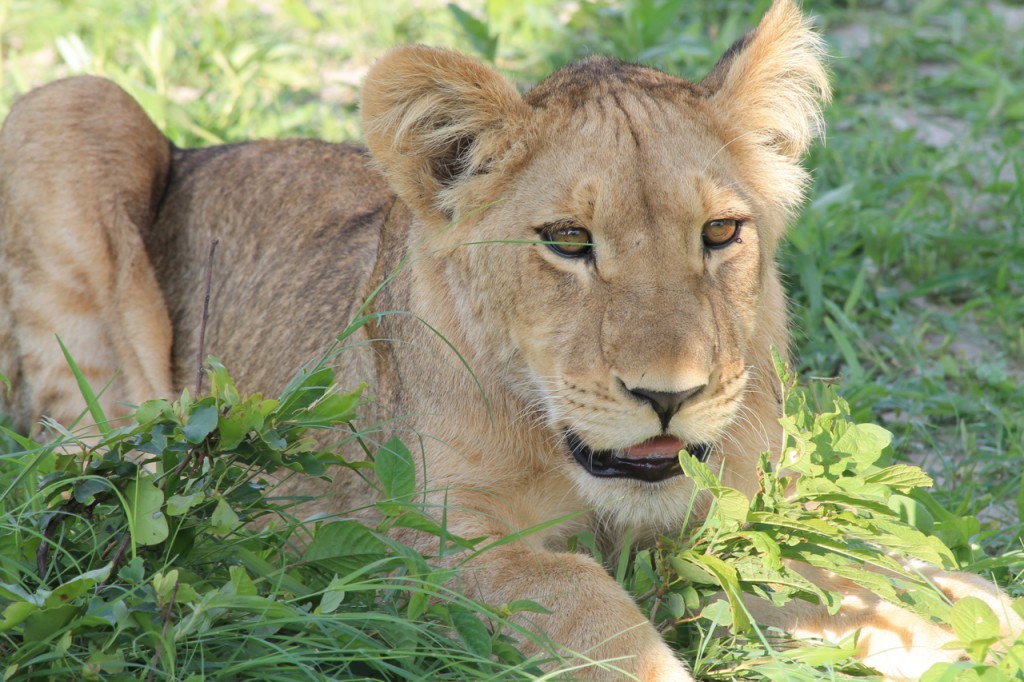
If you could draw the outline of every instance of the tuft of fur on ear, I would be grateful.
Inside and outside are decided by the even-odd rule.
[[[825,134],[821,106],[830,100],[830,88],[825,64],[826,54],[823,40],[812,29],[794,0],[775,0],[755,30],[740,39],[727,51],[701,84],[711,92],[710,103],[726,123],[735,142],[769,153],[772,158],[762,157],[761,161],[768,164],[766,176],[775,175],[776,186],[784,193],[778,197],[785,205],[792,206],[801,200],[807,174],[796,165],[813,140]]]
[[[464,189],[474,180],[524,156],[529,109],[513,85],[501,75],[476,61],[450,50],[423,46],[404,46],[389,51],[370,69],[362,93],[362,124],[370,152],[385,172],[394,190],[421,219],[442,218],[451,219],[456,215]]]

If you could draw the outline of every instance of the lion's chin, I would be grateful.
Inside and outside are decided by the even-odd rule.
[[[705,461],[712,447],[706,443],[685,444],[677,439],[669,437],[659,437],[622,450],[611,450],[595,451],[586,446],[580,437],[571,431],[566,432],[566,441],[575,460],[592,476],[604,478],[629,478],[649,482],[662,481],[682,474],[678,459],[678,452],[684,449],[701,461]]]

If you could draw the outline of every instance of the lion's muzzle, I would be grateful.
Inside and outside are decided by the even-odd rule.
[[[702,461],[706,459],[712,447],[707,443],[686,444],[676,438],[668,436],[657,437],[622,450],[611,450],[595,451],[586,446],[580,437],[571,431],[567,431],[566,438],[571,453],[577,462],[590,474],[597,477],[613,477],[630,478],[650,482],[658,482],[682,474],[678,459],[678,451],[685,450]]]

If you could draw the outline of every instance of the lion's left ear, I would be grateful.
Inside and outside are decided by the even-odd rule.
[[[528,107],[513,85],[501,75],[474,60],[449,50],[422,46],[406,46],[391,50],[374,65],[367,76],[362,95],[362,122],[369,150],[385,171],[394,190],[421,219],[451,219],[455,213],[460,187],[472,179],[487,174],[522,151],[529,114]]]
[[[824,41],[811,29],[794,0],[775,0],[757,28],[732,46],[702,82],[711,92],[710,99],[716,110],[733,129],[733,133],[747,142],[779,154],[792,162],[797,162],[815,138],[824,134],[820,106],[831,98],[825,63]]]

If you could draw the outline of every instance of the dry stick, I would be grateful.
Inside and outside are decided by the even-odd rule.
[[[40,580],[44,582],[53,539],[62,523],[72,515],[81,511],[87,518],[91,519],[97,502],[86,507],[74,499],[69,499],[59,507],[43,528],[42,540],[36,552],[37,572]]]
[[[50,518],[43,530],[43,536],[42,541],[36,552],[37,572],[38,576],[41,581],[45,580],[50,548],[50,546],[57,531],[67,514],[71,513],[72,505],[76,504],[76,500],[71,500],[63,505],[63,509],[59,510],[57,514]],[[62,511],[66,513],[59,513]]]
[[[163,648],[166,643],[167,630],[171,620],[178,590],[180,583],[175,583],[170,598],[163,608],[163,625],[161,631],[160,643],[155,647],[155,652],[149,664],[149,672],[145,682],[152,682],[156,673],[156,667],[160,660]]]
[[[209,304],[211,296],[212,282],[212,274],[215,251],[220,240],[212,239],[207,262],[203,310],[200,322],[196,366],[195,392],[193,397],[197,398],[202,391],[203,365],[205,346],[205,337],[209,314]],[[180,474],[193,458],[199,448],[193,447],[177,466],[174,470],[172,476],[166,479],[165,485]]]
[[[208,319],[212,280],[212,270],[215,251],[220,240],[212,239],[209,252],[206,271],[205,292],[203,310],[199,331],[195,396],[198,396],[202,389],[203,359],[205,344],[205,333]],[[118,546],[112,559],[111,574],[115,572],[123,559],[129,545],[131,538],[130,532],[125,532]],[[178,475],[192,459],[196,449],[192,448],[175,469],[172,476],[167,478],[163,486]]]
[[[199,329],[199,334],[197,356],[197,363],[195,386],[195,395],[197,398],[202,389],[203,367],[205,344],[205,336],[208,319],[209,309],[209,304],[211,295],[212,273],[215,250],[220,240],[214,238],[211,242],[207,264],[206,273],[205,292],[202,316]]]
[[[122,536],[111,560],[110,580],[114,576],[122,561],[130,543],[131,539],[131,533],[126,530]],[[105,585],[108,581],[104,581],[100,585]]]

